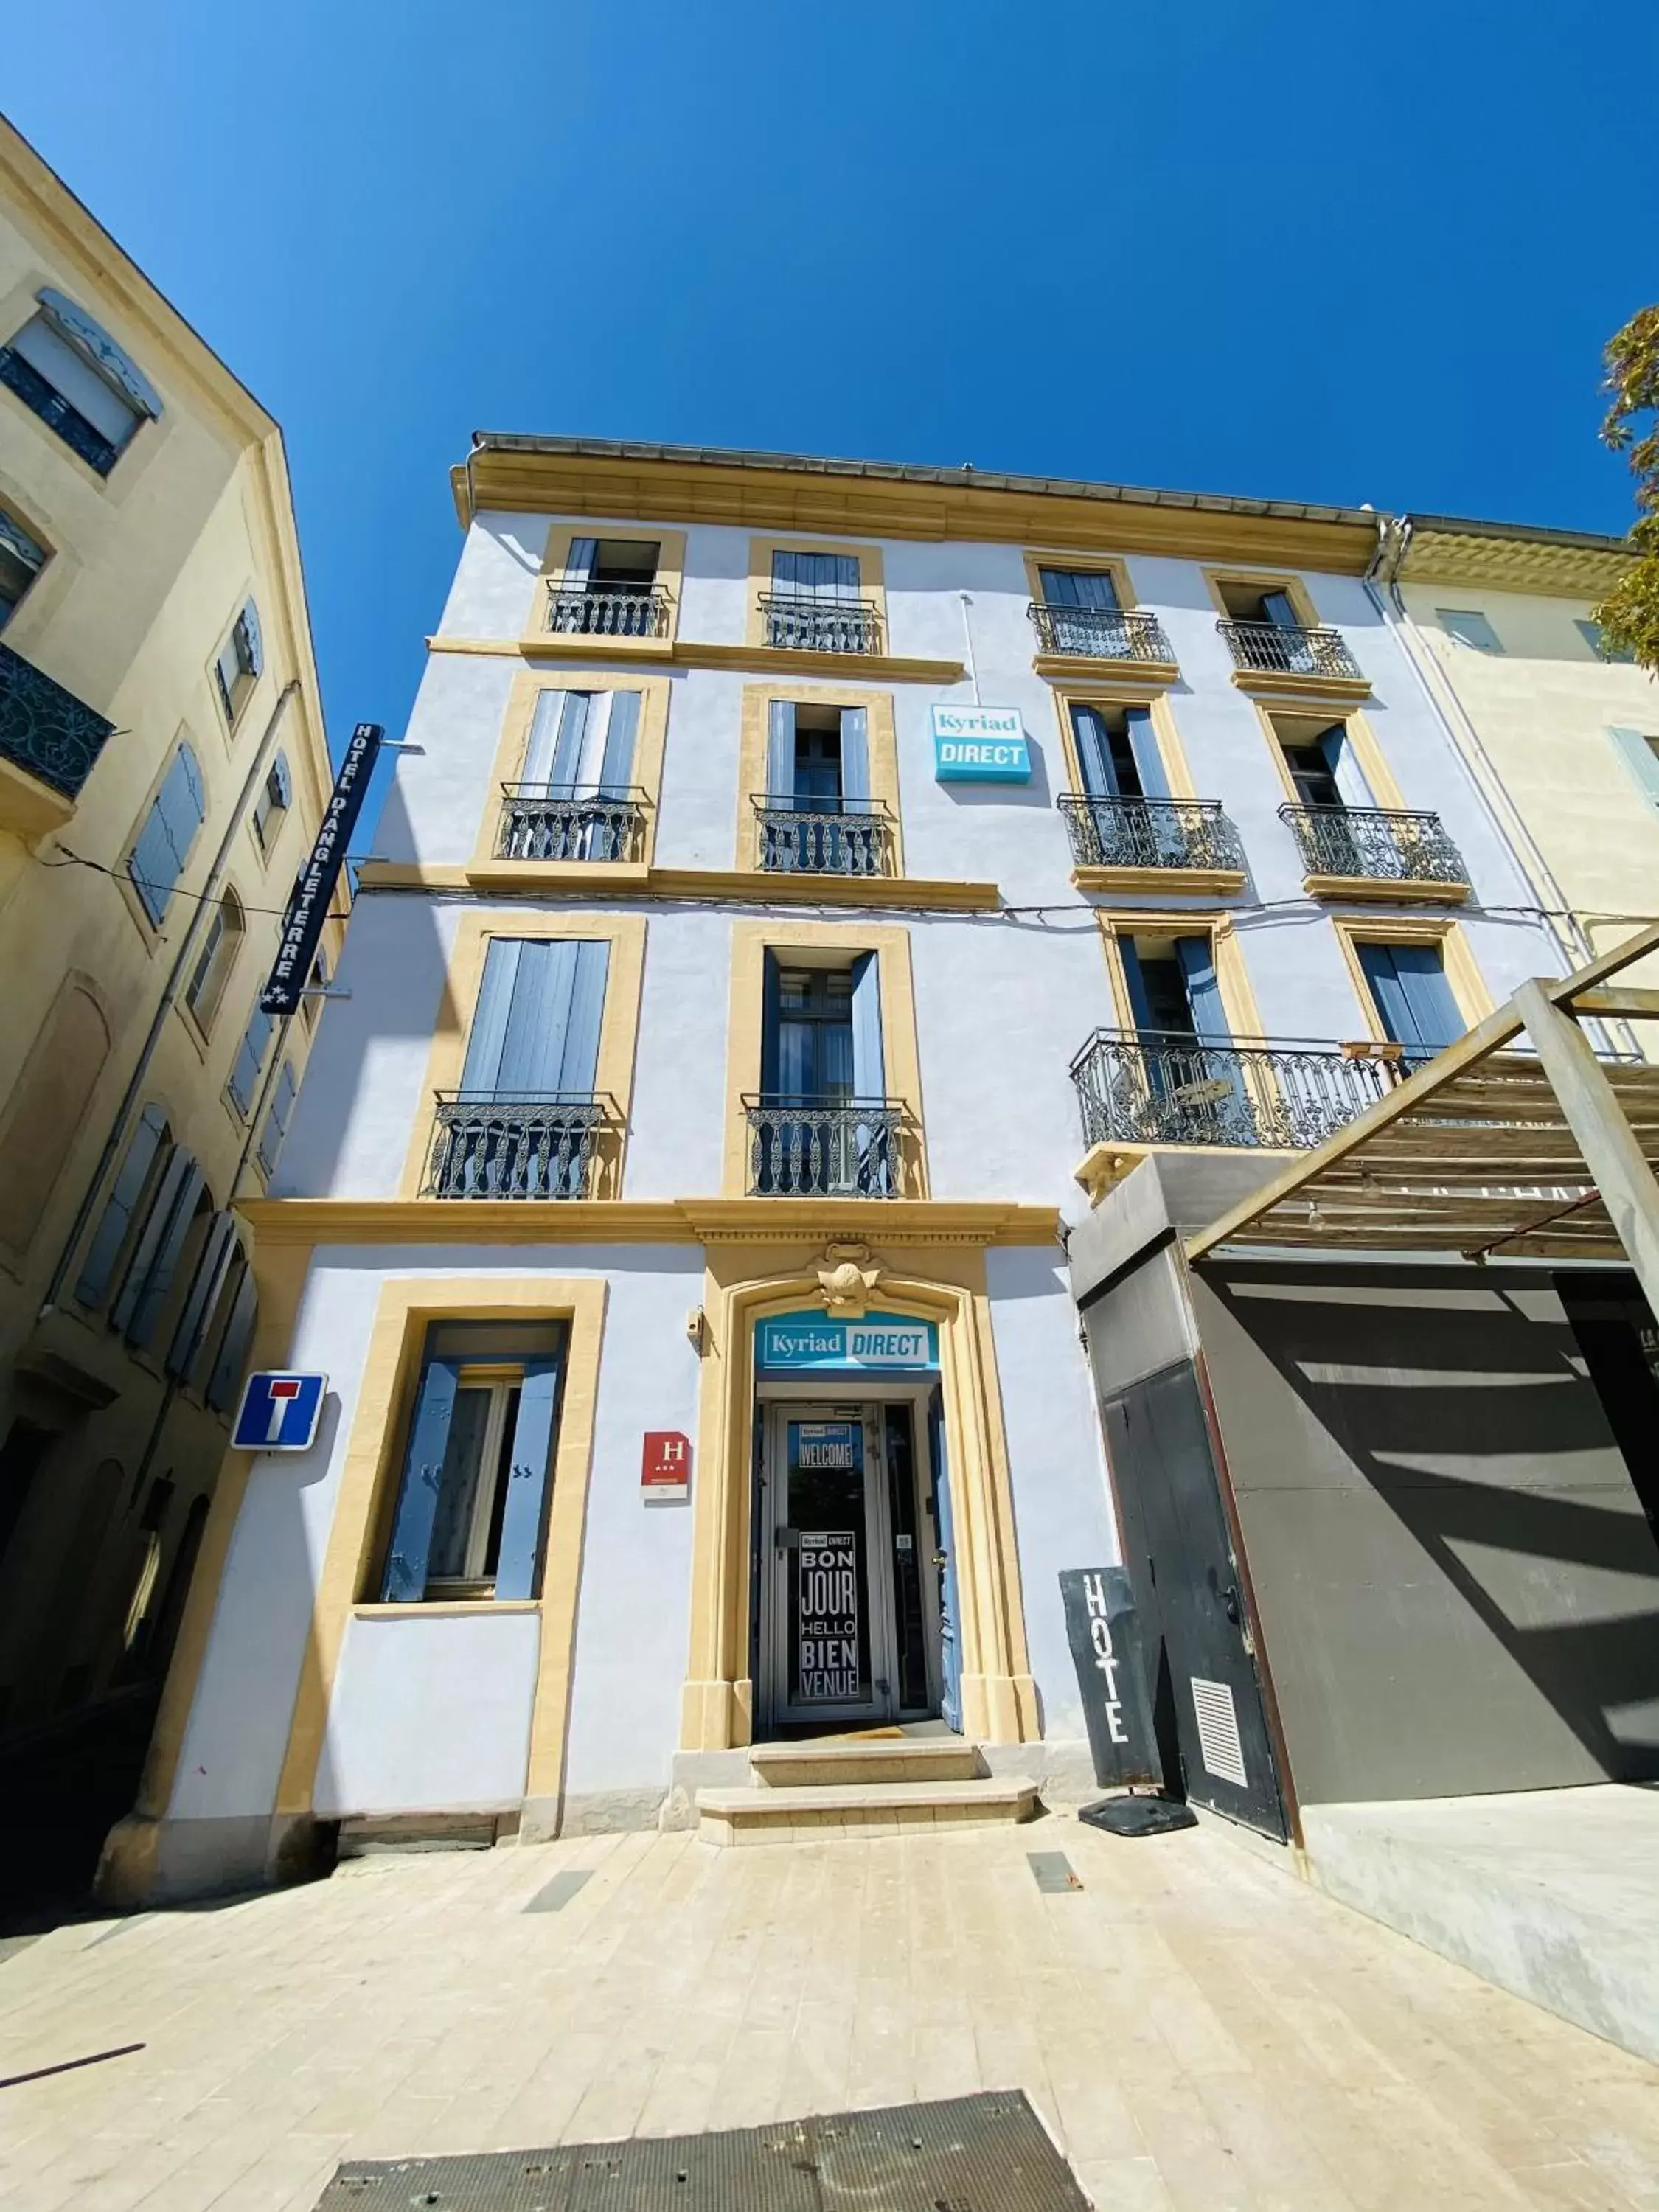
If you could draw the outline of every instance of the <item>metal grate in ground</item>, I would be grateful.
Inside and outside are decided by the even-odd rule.
[[[996,2092],[935,2102],[806,2118],[740,2130],[440,2158],[343,2163],[319,2201],[317,2212],[818,2212],[855,2205],[860,2212],[1087,2212],[1087,2201],[1023,2093]]]

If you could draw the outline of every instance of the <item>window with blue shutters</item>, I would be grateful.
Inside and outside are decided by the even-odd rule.
[[[284,1060],[279,1071],[258,1148],[258,1163],[267,1176],[274,1172],[282,1147],[297,1090],[297,1080],[291,1061]]]
[[[491,939],[459,1087],[465,1094],[500,1097],[588,1098],[594,1091],[609,951],[608,940]]]
[[[262,638],[256,605],[250,599],[238,615],[215,663],[215,677],[222,706],[228,721],[234,725],[264,666]]]
[[[1133,1027],[1139,1043],[1142,1078],[1154,1109],[1151,1126],[1159,1141],[1250,1143],[1256,1141],[1255,1118],[1219,981],[1213,939],[1207,934],[1146,938],[1120,934],[1118,943]]]
[[[1150,708],[1107,708],[1088,704],[1073,704],[1070,714],[1084,795],[1093,798],[1137,798],[1164,799],[1171,795]]]
[[[834,553],[775,550],[772,558],[772,581],[775,592],[793,599],[834,600],[856,599],[860,589],[860,564],[857,556]]]
[[[437,1599],[527,1600],[540,1595],[562,1384],[568,1348],[568,1324],[557,1321],[524,1325],[451,1322],[434,1323],[427,1333],[380,1590],[382,1602],[412,1603]]]
[[[206,813],[204,787],[197,757],[188,744],[179,744],[130,854],[126,870],[150,922],[161,925]]]
[[[119,1261],[138,1228],[145,1221],[171,1147],[170,1133],[163,1109],[153,1102],[143,1108],[103,1209],[75,1289],[77,1302],[92,1309],[101,1305],[107,1296]]]
[[[769,950],[763,965],[761,1089],[750,1109],[755,1136],[754,1187],[759,1194],[892,1195],[899,1179],[898,1111],[886,1096],[878,955],[856,954],[847,965],[807,967]]]
[[[1357,947],[1361,969],[1386,1036],[1403,1048],[1401,1064],[1408,1071],[1421,1066],[1463,1035],[1468,1026],[1446,977],[1441,948],[1437,944],[1362,942]]]
[[[76,454],[99,474],[106,476],[143,421],[161,416],[164,407],[154,387],[118,343],[76,303],[49,286],[37,292],[38,310],[0,349],[0,383],[3,383]]]
[[[274,1018],[255,1004],[227,1084],[227,1094],[240,1117],[246,1121],[252,1110],[260,1077],[275,1026]]]

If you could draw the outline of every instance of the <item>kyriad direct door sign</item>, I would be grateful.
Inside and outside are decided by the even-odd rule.
[[[971,705],[934,705],[932,708],[936,781],[1029,781],[1031,771],[1028,742],[1018,710]]]

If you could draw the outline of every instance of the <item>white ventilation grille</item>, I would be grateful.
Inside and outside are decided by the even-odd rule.
[[[1194,1677],[1191,1685],[1204,1766],[1208,1773],[1243,1790],[1249,1785],[1232,1692],[1227,1684]]]

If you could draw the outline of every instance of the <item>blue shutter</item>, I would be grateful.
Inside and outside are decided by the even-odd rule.
[[[112,1327],[125,1332],[132,1316],[185,1180],[196,1169],[191,1155],[176,1145],[169,1156],[130,1259],[125,1274],[109,1315]]]
[[[251,675],[256,678],[262,673],[264,663],[262,635],[257,608],[251,599],[246,605],[240,618],[246,645],[246,665]]]
[[[297,1088],[292,1063],[286,1060],[282,1065],[258,1147],[258,1159],[267,1176],[274,1171],[281,1151]]]
[[[1176,953],[1182,972],[1195,1034],[1201,1042],[1224,1044],[1231,1042],[1231,1034],[1216,971],[1212,941],[1207,938],[1179,937],[1174,940]]]
[[[1119,783],[1105,723],[1098,709],[1086,705],[1073,705],[1070,713],[1085,796],[1111,797],[1119,795]]]
[[[198,763],[189,745],[181,744],[174,756],[133,848],[129,863],[129,872],[152,921],[161,922],[206,810]]]
[[[1659,808],[1659,752],[1656,751],[1655,740],[1633,728],[1611,727],[1608,733],[1640,790],[1652,805]]]
[[[290,770],[284,754],[279,751],[273,761],[271,771],[271,784],[276,805],[285,811],[292,805],[292,781]]]
[[[852,994],[853,1085],[855,1097],[873,1100],[885,1096],[885,1086],[879,994],[878,955],[871,952],[859,955],[852,963]]]
[[[1165,772],[1150,708],[1129,707],[1126,712],[1128,740],[1143,797],[1160,799],[1170,797],[1169,781]]]
[[[566,589],[586,590],[590,580],[592,568],[597,552],[597,540],[592,538],[574,537],[572,540],[565,568],[563,581]]]
[[[600,795],[616,799],[625,798],[633,783],[636,741],[642,695],[635,690],[620,690],[611,693],[599,779]]]
[[[497,1600],[529,1599],[536,1595],[544,1504],[550,1483],[555,1418],[561,1363],[557,1358],[526,1361],[510,1451],[495,1590]]]
[[[219,1412],[228,1412],[241,1381],[258,1311],[257,1291],[252,1273],[244,1261],[232,1307],[205,1395],[208,1406]]]
[[[1272,590],[1262,594],[1262,606],[1267,620],[1275,627],[1285,629],[1300,629],[1301,624],[1289,594],[1285,590]]]
[[[227,1086],[234,1104],[245,1118],[251,1112],[263,1063],[274,1027],[273,1018],[256,1005],[250,1019]]]
[[[205,1180],[195,1161],[182,1154],[187,1169],[175,1193],[124,1331],[129,1344],[143,1347],[150,1342],[173,1285],[183,1246],[190,1231]],[[131,1287],[131,1279],[123,1292],[124,1299]]]
[[[561,1089],[559,1078],[568,1018],[577,948],[573,940],[524,940],[520,943],[515,979],[506,1024],[495,1087],[502,1092],[547,1097]]]
[[[459,1383],[459,1363],[433,1359],[424,1369],[413,1418],[392,1534],[381,1591],[381,1602],[419,1602],[424,1596],[428,1558],[440,1486]]]
[[[777,957],[769,949],[763,954],[763,1019],[760,1080],[761,1094],[770,1098],[778,1093],[780,1084],[780,973]]]
[[[841,709],[840,722],[841,775],[842,798],[851,811],[863,811],[871,798],[866,710],[861,708]]]
[[[554,781],[554,767],[562,714],[567,694],[561,690],[545,689],[538,693],[520,780],[527,786],[547,786]]]
[[[860,587],[860,569],[856,556],[839,555],[819,556],[822,563],[821,582],[830,596],[856,596]]]
[[[237,1250],[234,1215],[228,1210],[216,1215],[165,1359],[168,1371],[180,1377],[187,1376],[204,1337],[206,1316],[214,1310],[224,1277]]]
[[[462,1092],[488,1094],[498,1089],[503,1046],[523,940],[492,938],[488,943],[484,970],[472,1021],[460,1085]]]
[[[143,1109],[103,1212],[74,1293],[77,1301],[88,1306],[100,1305],[107,1293],[113,1270],[149,1176],[158,1149],[168,1133],[165,1116],[159,1105],[149,1104]]]
[[[790,701],[773,700],[769,708],[766,799],[773,804],[792,804],[795,796],[795,706]]]
[[[572,986],[568,1000],[557,1088],[583,1097],[594,1091],[609,953],[609,941],[596,939],[575,943]]]
[[[960,1686],[961,1663],[960,1619],[941,1389],[935,1388],[930,1397],[927,1413],[933,1466],[935,1534],[944,1561],[939,1594],[940,1712],[947,1726],[960,1734],[962,1729]]]
[[[572,793],[580,787],[584,750],[593,702],[592,694],[572,691],[564,693],[550,781],[554,790],[562,794]]]
[[[1358,947],[1361,966],[1388,1036],[1403,1046],[1413,1061],[1431,1056],[1462,1036],[1466,1025],[1446,979],[1439,948],[1434,945],[1362,944]]]
[[[1117,939],[1130,1005],[1132,1020],[1137,1032],[1144,1038],[1157,1034],[1151,1005],[1142,974],[1138,950],[1133,938],[1121,933]]]
[[[1376,802],[1359,766],[1352,744],[1343,725],[1337,723],[1322,733],[1316,743],[1333,777],[1344,805],[1362,809],[1375,808]]]
[[[1052,607],[1074,607],[1084,604],[1079,591],[1079,576],[1073,572],[1040,567],[1038,574],[1043,604]]]

